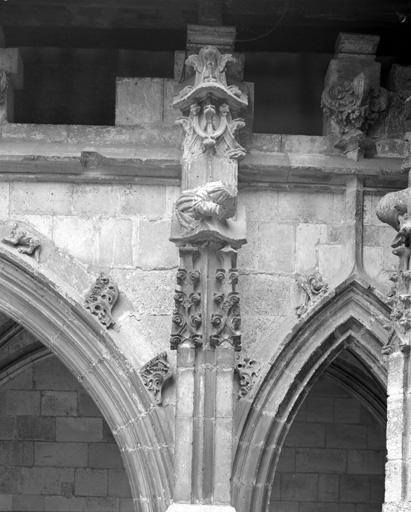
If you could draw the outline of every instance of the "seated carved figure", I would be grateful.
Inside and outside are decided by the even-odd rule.
[[[12,228],[8,236],[1,239],[2,242],[15,246],[19,246],[18,248],[18,252],[25,254],[31,255],[35,256],[35,259],[38,260],[38,251],[40,247],[40,241],[22,228],[19,228],[17,223],[15,223]]]
[[[221,222],[234,216],[236,212],[237,202],[236,190],[232,187],[220,181],[218,182],[212,182],[198,188],[184,191],[176,203],[176,215],[183,232],[189,233],[199,227],[204,219],[213,218]]]

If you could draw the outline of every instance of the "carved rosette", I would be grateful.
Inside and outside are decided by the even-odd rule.
[[[8,236],[1,238],[1,242],[17,247],[18,253],[26,254],[34,257],[39,262],[40,240],[24,229],[19,227],[16,222],[12,227]]]
[[[366,134],[369,130],[378,120],[382,112],[386,110],[389,102],[389,93],[383,88],[371,87],[369,77],[364,73],[360,73],[351,81],[346,81],[341,84],[334,84],[323,91],[321,105],[324,112],[334,123],[338,129],[339,137],[334,146],[350,158],[357,160],[363,157],[366,152],[375,146],[374,141]]]
[[[299,306],[296,309],[297,316],[300,317],[304,316],[309,310],[321,297],[327,293],[328,289],[328,285],[323,279],[320,273],[317,272],[305,277],[296,274],[296,279],[298,286],[301,291],[303,295],[303,303]]]
[[[245,358],[237,362],[236,366],[236,370],[239,376],[240,380],[240,388],[238,394],[238,398],[244,398],[251,390],[257,378],[260,371],[260,363],[256,360],[252,359],[246,356]]]
[[[162,352],[147,363],[140,369],[140,374],[145,386],[154,397],[156,404],[161,405],[162,401],[162,388],[164,383],[173,375],[168,361],[166,352]]]
[[[245,126],[243,119],[237,117],[238,112],[247,107],[248,103],[247,95],[243,90],[242,84],[227,84],[226,68],[229,63],[235,61],[232,55],[226,54],[222,55],[215,46],[206,46],[200,50],[199,55],[191,55],[186,61],[186,65],[195,68],[195,77],[188,80],[173,101],[173,106],[179,109],[186,115],[175,122],[183,127],[185,135],[183,160],[189,161],[204,153],[234,160],[245,157],[245,150],[236,140],[237,131]]]
[[[193,267],[198,257],[198,249],[193,246],[185,246],[180,248],[180,257],[182,265],[178,270],[176,278],[177,284],[174,296],[174,308],[172,318],[172,328],[170,342],[170,346],[172,350],[176,350],[183,342],[194,347],[201,346],[203,342],[202,330],[201,295],[200,286],[201,274],[199,270]]]
[[[210,345],[214,347],[232,345],[236,351],[241,351],[241,335],[240,296],[237,290],[238,280],[238,271],[236,267],[237,251],[230,246],[226,246],[217,253],[221,262],[221,268],[216,269],[215,278],[215,289],[212,303],[210,321],[211,326]]]
[[[91,290],[87,293],[84,304],[86,309],[88,309],[91,313],[97,317],[101,324],[107,328],[109,328],[115,324],[115,322],[111,314],[112,309],[117,301],[119,292],[117,284],[108,276],[102,272],[97,279]]]

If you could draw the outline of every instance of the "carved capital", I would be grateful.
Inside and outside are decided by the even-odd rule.
[[[295,309],[298,317],[304,316],[309,310],[328,290],[328,284],[323,279],[320,273],[316,272],[306,277],[297,274],[296,279],[298,286],[302,293],[303,297],[303,303]]]
[[[257,378],[261,368],[260,363],[256,360],[252,359],[246,356],[245,358],[238,361],[235,368],[240,378],[240,388],[238,393],[238,397],[241,398],[245,397],[251,390]]]
[[[16,222],[12,227],[8,236],[2,237],[1,242],[17,247],[18,253],[26,254],[35,257],[36,261],[39,261],[40,245],[39,239],[35,237],[30,233],[24,229],[19,227]]]
[[[112,309],[117,301],[119,292],[117,284],[108,276],[102,272],[89,292],[87,293],[84,304],[86,309],[88,309],[91,313],[97,317],[101,324],[107,328],[109,328],[115,324],[115,322],[111,314]]]
[[[162,389],[164,382],[172,376],[172,372],[169,365],[166,352],[162,352],[147,363],[139,370],[144,384],[148,391],[152,393],[157,404],[161,406],[162,400]]]
[[[335,144],[344,154],[353,159],[358,160],[370,149],[374,147],[373,141],[367,136],[367,132],[378,120],[381,113],[386,110],[389,103],[389,93],[382,87],[371,87],[369,78],[366,73],[361,72],[351,81],[332,85],[323,91],[321,104],[324,112],[333,122],[338,130],[339,137]]]
[[[191,55],[186,61],[186,65],[192,67],[195,72],[195,76],[182,84],[182,88],[179,93],[174,99],[173,106],[181,110],[185,110],[195,103],[201,102],[207,98],[212,98],[218,101],[225,101],[228,105],[234,109],[239,110],[247,107],[248,102],[246,93],[244,93],[239,83],[233,83],[229,84],[227,81],[226,70],[229,63],[235,62],[234,57],[230,54],[221,54],[215,46],[205,46],[200,50],[198,55]]]

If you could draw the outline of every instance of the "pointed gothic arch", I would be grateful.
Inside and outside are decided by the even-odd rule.
[[[63,275],[58,275],[45,265],[37,263],[33,258],[20,255],[16,250],[0,245],[0,311],[27,329],[55,354],[83,385],[98,406],[117,440],[130,483],[133,497],[137,510],[147,512],[164,512],[172,499],[172,480],[173,470],[172,449],[173,441],[165,411],[155,406],[152,398],[148,393],[138,375],[118,348],[112,335],[83,307],[82,298],[65,280]],[[52,251],[50,259],[57,270],[60,266],[67,275],[80,277],[82,271],[80,265],[50,245],[47,250]]]
[[[305,319],[299,322],[277,347],[265,374],[261,376],[251,396],[246,400],[240,401],[237,408],[238,425],[232,478],[234,506],[238,512],[262,512],[267,509],[276,468],[285,438],[299,407],[316,381],[335,358],[347,347],[369,369],[378,387],[385,392],[386,386],[386,370],[382,360],[381,349],[387,338],[383,325],[389,318],[389,308],[377,295],[372,287],[361,278],[351,277],[335,289],[335,293],[322,300]],[[360,388],[357,395],[363,401],[371,390],[366,388],[362,397]],[[375,404],[375,414],[381,414],[381,409]],[[334,377],[343,380],[342,374]]]

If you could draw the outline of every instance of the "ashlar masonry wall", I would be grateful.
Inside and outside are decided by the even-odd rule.
[[[132,512],[133,508],[130,488],[118,447],[102,415],[81,385],[53,355],[29,366],[21,373],[0,387],[0,511],[12,511],[123,512]]]

